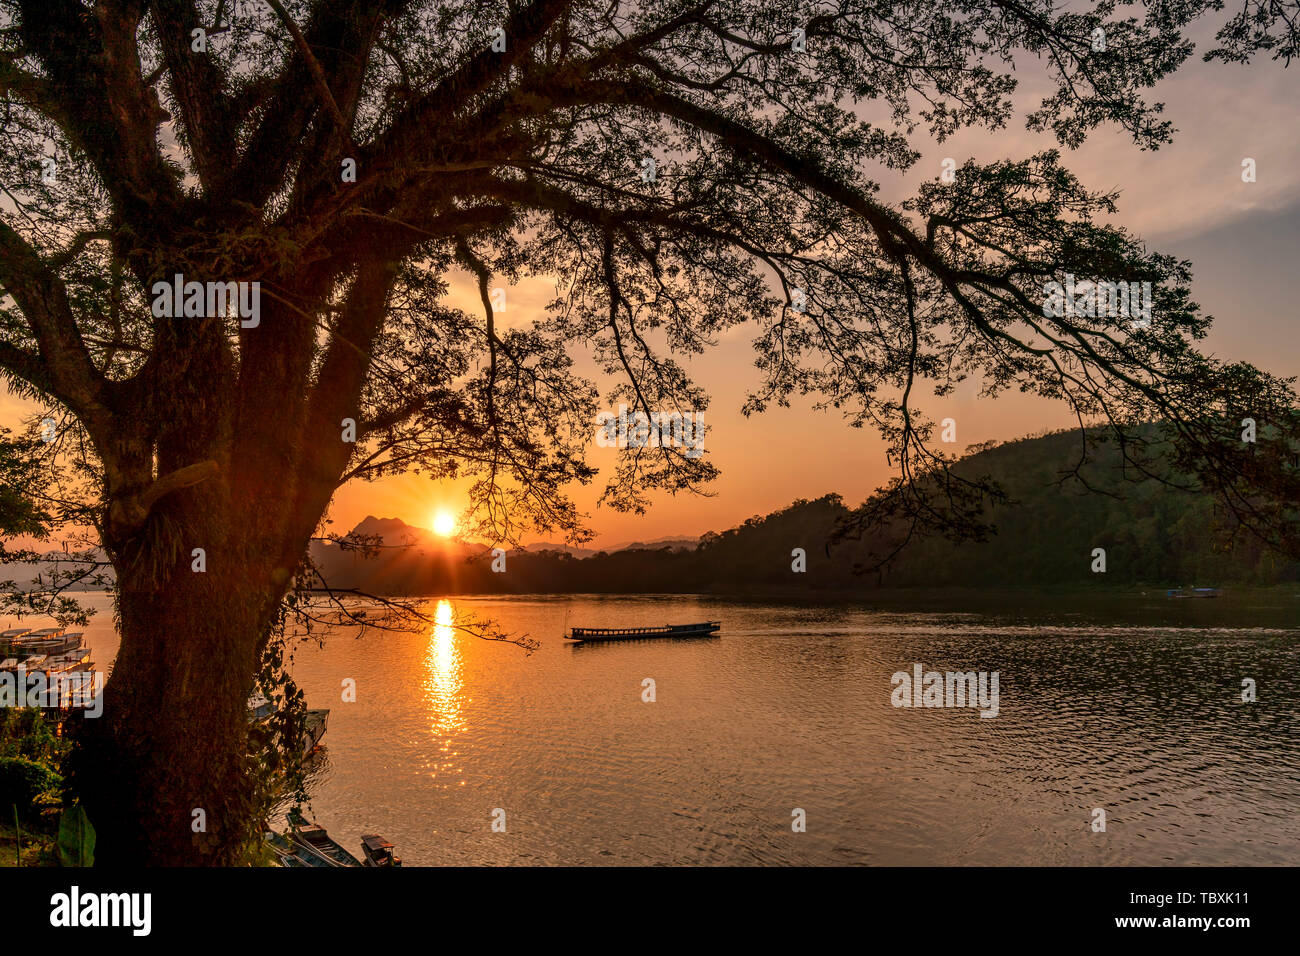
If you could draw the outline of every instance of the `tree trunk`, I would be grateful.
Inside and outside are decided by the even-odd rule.
[[[275,590],[264,562],[235,560],[233,551],[220,546],[206,548],[207,571],[194,571],[187,540],[174,569],[156,589],[138,576],[119,577],[118,613],[121,647],[105,690],[102,717],[81,719],[72,772],[74,785],[97,832],[97,861],[110,865],[232,865],[255,828],[247,751],[247,699],[256,672],[262,641],[284,587]],[[236,521],[234,537],[249,530]]]
[[[257,831],[248,744],[247,702],[271,623],[355,445],[342,441],[338,429],[344,416],[355,416],[370,344],[381,322],[395,270],[387,266],[363,269],[341,318],[351,347],[327,356],[312,391],[320,406],[307,403],[313,323],[268,302],[259,335],[276,337],[242,349],[240,378],[258,384],[255,393],[236,384],[222,337],[191,342],[184,375],[170,383],[168,428],[157,438],[154,462],[146,452],[130,458],[135,470],[115,488],[104,540],[118,574],[118,625],[122,643],[107,686],[102,717],[81,719],[70,781],[97,832],[97,858],[108,864],[231,865]],[[206,570],[193,570],[194,548],[203,548]],[[311,290],[299,289],[301,301],[311,301]],[[132,515],[144,511],[143,524],[132,524]],[[175,487],[157,488],[165,475]]]

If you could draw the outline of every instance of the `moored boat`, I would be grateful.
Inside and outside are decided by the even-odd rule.
[[[8,641],[11,653],[30,655],[56,655],[73,651],[83,646],[83,634],[79,632],[67,633],[65,628],[49,628],[36,631],[32,631]]]
[[[12,644],[17,640],[30,632],[30,628],[14,628],[0,632],[0,656],[8,656],[13,653]]]
[[[266,836],[267,842],[276,857],[279,864],[284,867],[328,867],[332,865],[326,862],[292,842],[283,835],[272,832],[268,832]]]
[[[329,709],[310,709],[305,712],[302,729],[303,757],[307,756],[317,749],[327,729]],[[247,705],[250,721],[257,722],[268,720],[275,712],[275,705],[260,691],[255,691],[248,699]]]
[[[1172,598],[1216,598],[1221,596],[1222,592],[1220,588],[1177,588],[1175,589],[1170,589],[1166,592],[1166,596]]]
[[[262,720],[271,716],[274,712],[274,706],[261,691],[255,691],[248,699],[247,703],[250,720]]]
[[[364,861],[363,865],[369,867],[393,867],[402,865],[401,859],[394,854],[394,844],[376,834],[362,835],[362,846]]]
[[[83,669],[83,665],[89,664],[90,658],[90,650],[83,645],[73,649],[50,655],[46,663],[48,673],[65,672],[70,672]]]
[[[53,712],[91,708],[98,692],[94,685],[95,669],[82,632],[68,632],[67,628],[55,626],[37,629],[15,628],[0,633],[0,671],[22,671],[28,675],[44,674],[50,686],[47,710]]]
[[[292,812],[287,815],[291,830],[285,834],[266,832],[267,844],[275,855],[278,863],[285,867],[327,868],[346,867],[395,867],[403,865],[401,859],[394,854],[394,844],[377,834],[362,835],[363,860],[359,860],[330,837],[323,828]]]
[[[302,850],[306,851],[308,865],[319,865],[337,867],[358,867],[362,865],[360,861],[330,837],[325,829],[317,824],[308,822],[298,814],[292,812],[286,815],[291,828],[288,836],[289,840]]]
[[[304,755],[309,754],[317,748],[327,729],[329,709],[311,709],[306,712],[304,719],[303,731],[304,743]]]
[[[579,642],[661,638],[679,638],[709,636],[720,630],[721,622],[704,622],[691,624],[620,628],[586,628],[574,627],[565,635],[566,639]]]
[[[87,660],[68,671],[69,674],[79,674],[83,673],[89,676],[82,678],[81,686],[71,686],[63,703],[66,708],[74,710],[88,709],[94,706],[94,700],[98,692],[94,682],[95,667],[92,661]]]

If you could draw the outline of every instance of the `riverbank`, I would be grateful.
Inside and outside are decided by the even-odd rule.
[[[8,825],[0,824],[0,868],[29,867],[54,867],[58,865],[55,840],[52,835],[33,833],[24,828],[21,832],[21,839],[11,820]]]

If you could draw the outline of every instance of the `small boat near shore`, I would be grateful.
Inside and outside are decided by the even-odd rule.
[[[1217,598],[1221,596],[1222,592],[1221,588],[1177,588],[1175,589],[1169,589],[1166,593],[1166,597],[1173,598]]]
[[[709,636],[718,632],[722,622],[703,622],[691,624],[620,628],[591,628],[573,627],[564,638],[576,642],[585,642],[663,638],[681,638]]]
[[[315,823],[309,822],[299,815],[292,813],[286,815],[291,828],[286,838],[300,850],[305,852],[305,858],[301,852],[296,855],[310,866],[331,867],[359,867],[363,864],[359,860],[329,836],[325,828]]]
[[[330,713],[330,709],[308,709],[305,714],[303,727],[304,743],[304,755],[308,755],[317,749],[327,729],[328,718]]]
[[[320,709],[309,709],[304,713],[302,731],[303,756],[307,757],[317,749],[327,729],[330,711],[327,707]],[[250,722],[260,722],[268,720],[275,712],[275,707],[261,691],[255,691],[248,699],[248,710]]]
[[[330,866],[313,854],[289,840],[285,835],[273,832],[267,832],[266,836],[267,844],[273,852],[279,865],[288,868],[297,868],[318,866],[325,867]]]
[[[361,839],[364,862],[352,854],[330,837],[324,828],[313,822],[309,822],[295,810],[285,815],[291,829],[285,834],[267,833],[268,844],[282,866],[327,868],[346,867],[400,867],[403,861],[394,854],[394,844],[377,834],[364,834]]]
[[[362,835],[362,847],[364,858],[363,865],[369,867],[395,867],[403,865],[401,859],[394,854],[394,845],[381,836],[374,834]]]
[[[95,667],[81,632],[68,632],[67,628],[55,626],[37,629],[13,628],[0,632],[0,671],[22,672],[28,675],[43,674],[48,686],[44,707],[49,715],[60,721],[67,711],[92,708],[97,692],[95,685]]]
[[[40,655],[54,656],[73,652],[83,648],[83,632],[68,633],[65,627],[52,627],[38,630],[24,629],[11,629],[0,634],[0,656],[34,657]]]

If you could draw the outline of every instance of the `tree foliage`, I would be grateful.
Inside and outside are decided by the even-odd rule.
[[[1057,87],[1025,120],[1071,147],[1102,122],[1119,124],[1145,149],[1168,141],[1173,129],[1143,92],[1193,53],[1183,29],[1219,3],[1100,4],[1076,13],[1041,3],[475,3],[4,3],[5,186],[3,366],[16,386],[74,413],[104,482],[99,503],[113,544],[140,530],[158,497],[208,474],[169,450],[175,432],[203,429],[214,461],[238,476],[244,445],[273,442],[322,483],[405,468],[474,473],[485,525],[510,537],[527,520],[578,531],[563,485],[592,477],[582,455],[598,393],[571,373],[573,346],[585,343],[622,382],[608,398],[643,408],[701,409],[706,399],[676,362],[741,322],[754,327],[763,379],[748,409],[808,391],[886,434],[904,480],[943,464],[927,452],[928,426],[908,404],[918,379],[944,388],[975,374],[994,392],[1013,385],[1067,401],[1082,415],[1124,423],[1160,417],[1204,444],[1190,420],[1206,420],[1208,387],[1268,412],[1287,397],[1278,382],[1197,354],[1207,322],[1188,295],[1189,268],[1103,221],[1115,198],[1086,190],[1050,151],[1027,161],[964,165],[952,184],[931,183],[901,209],[879,202],[872,169],[911,167],[918,127],[940,139],[964,127],[1000,128],[1011,119],[1016,57],[1040,59]],[[1156,283],[1158,319],[1140,335],[1118,320],[1043,320],[1042,283],[1060,275]],[[531,274],[557,277],[561,290],[549,314],[524,328],[496,329],[490,302],[477,318],[441,304],[447,270],[459,264],[489,285]],[[226,316],[153,318],[151,285],[177,272],[203,280],[259,281],[275,306],[257,328],[239,329]],[[1289,5],[1256,4],[1227,19],[1207,56],[1243,61],[1261,50],[1290,61],[1297,32]],[[606,486],[606,502],[641,508],[646,487],[696,488],[713,470],[670,449],[627,454]],[[362,424],[356,454],[336,437],[349,413]],[[638,180],[644,157],[655,160],[654,182]],[[342,160],[356,161],[356,182],[342,181]],[[791,290],[803,290],[806,313],[791,310]],[[43,157],[55,159],[54,182],[42,181]]]

